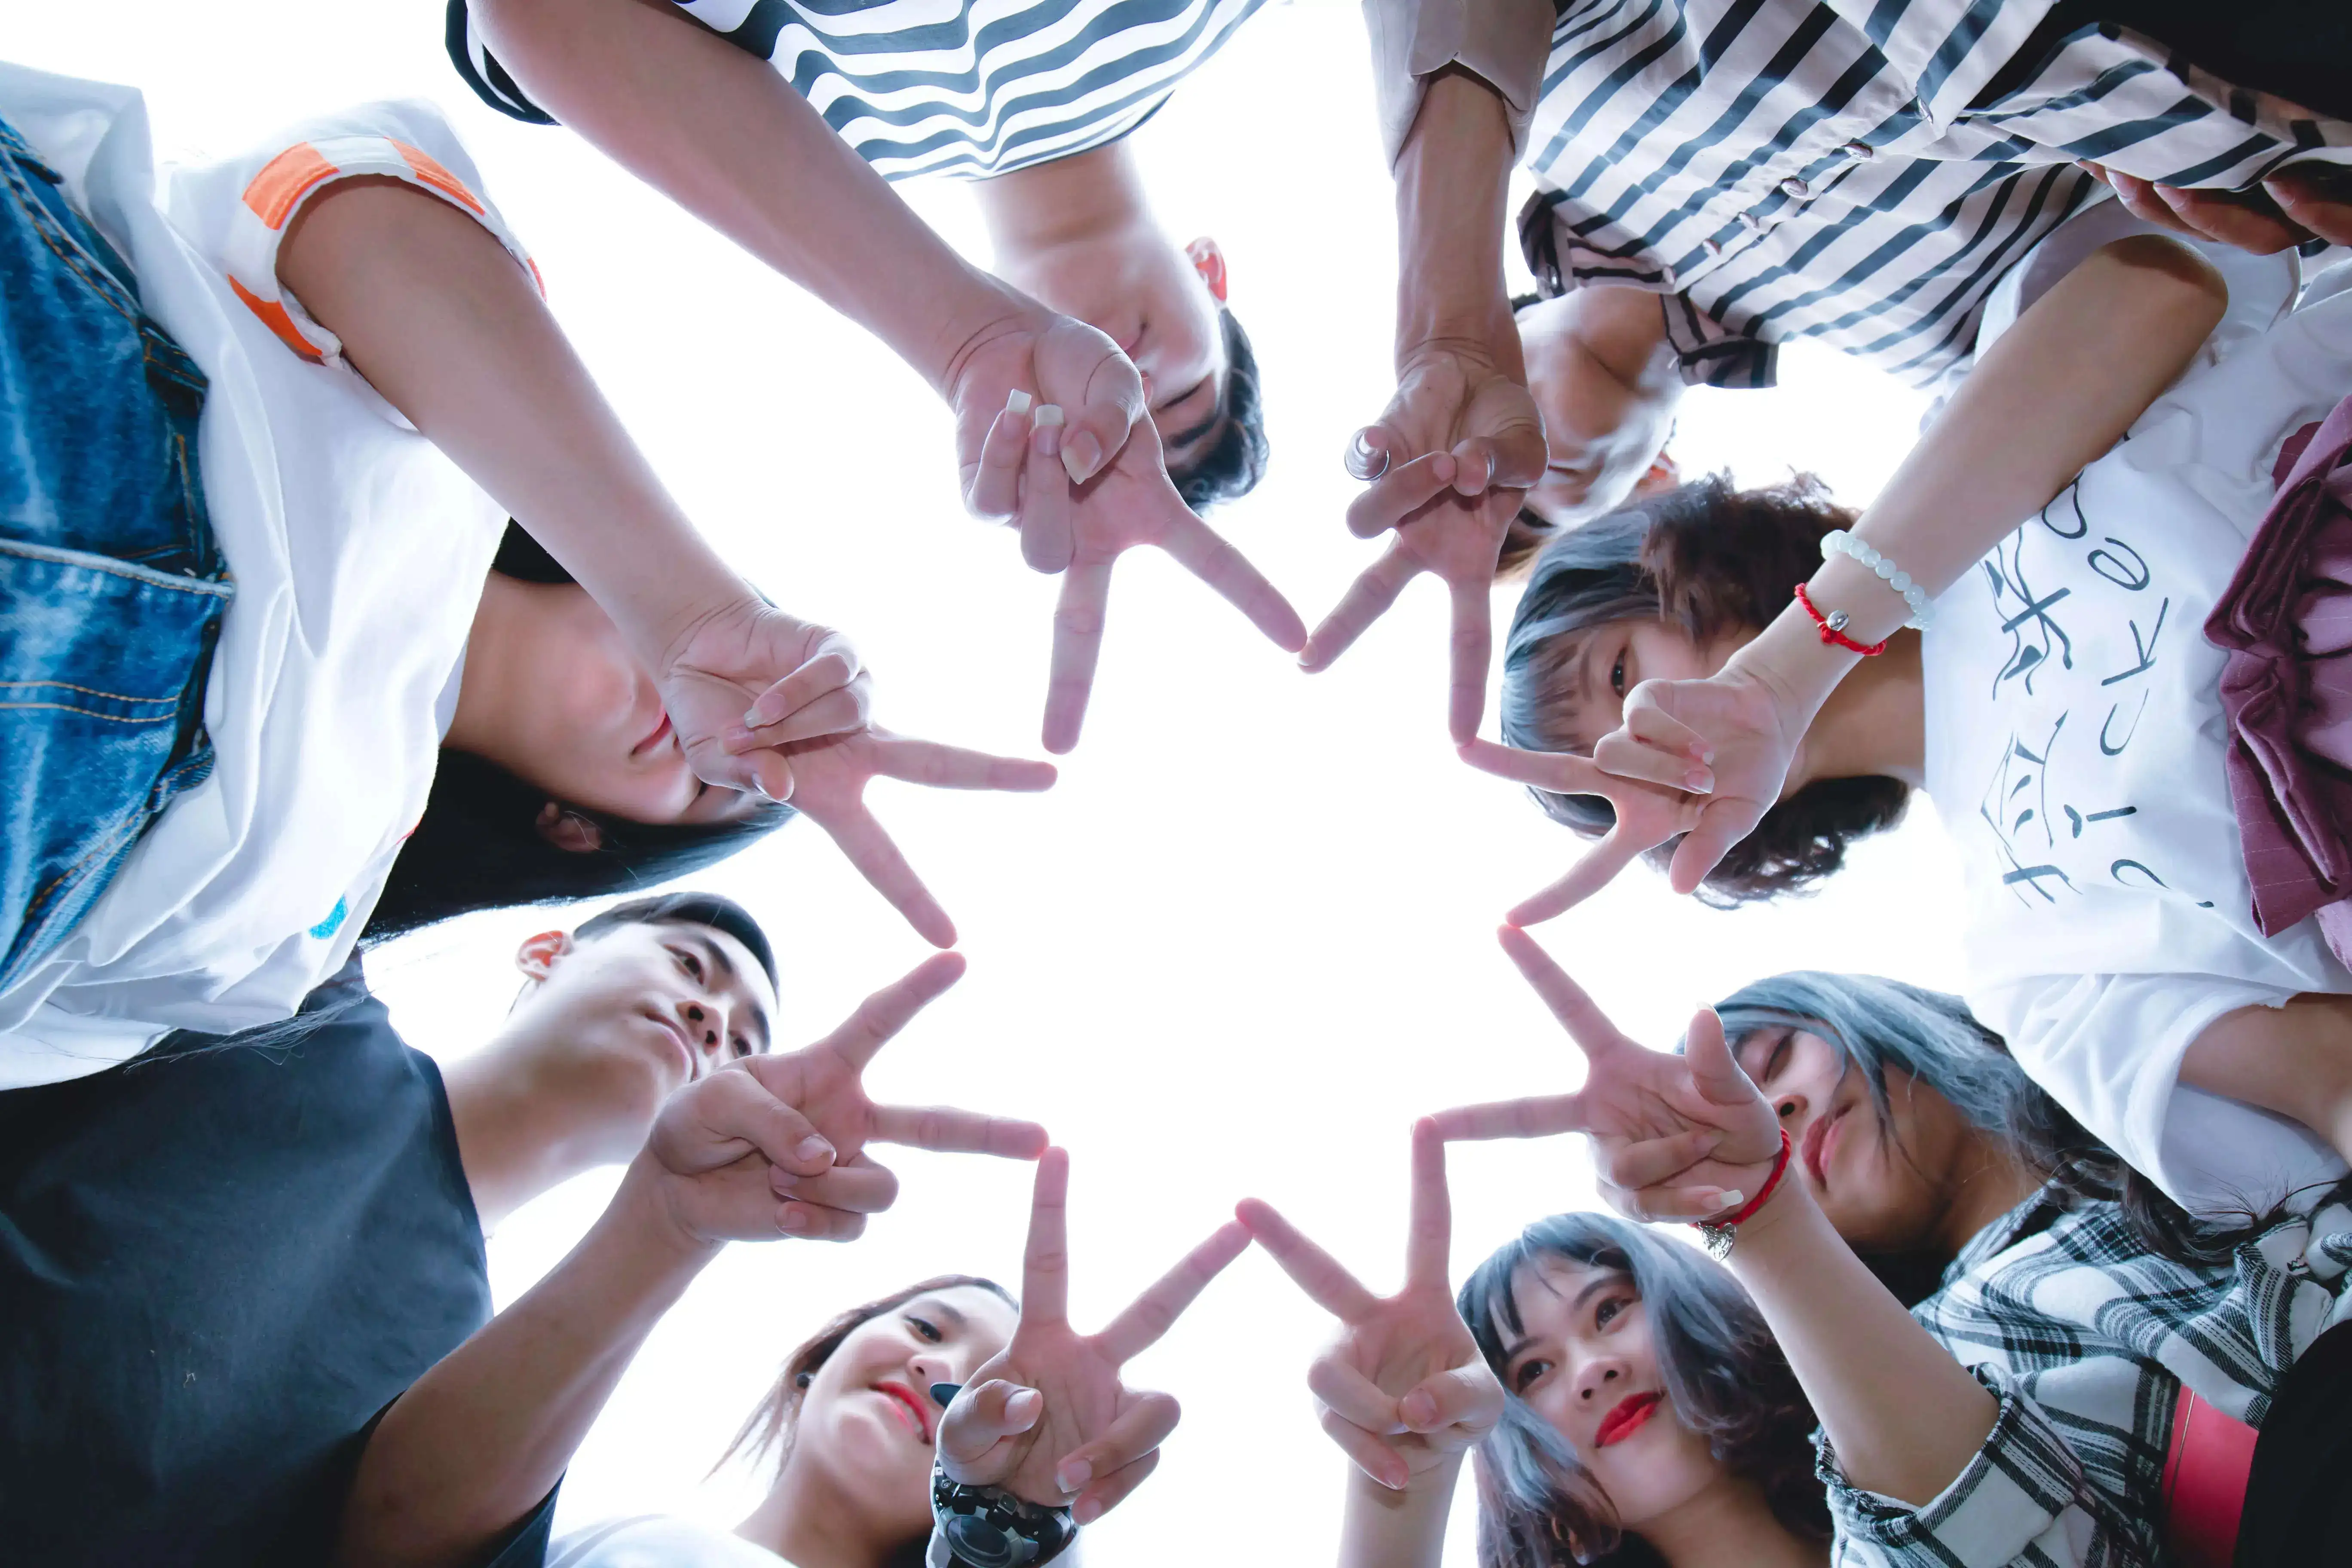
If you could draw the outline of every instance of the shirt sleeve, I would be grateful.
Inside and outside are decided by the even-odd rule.
[[[1980,1365],[1970,1370],[2000,1401],[1996,1420],[1977,1455],[1945,1490],[1920,1509],[1851,1484],[1825,1435],[1816,1436],[1820,1476],[1825,1484],[1836,1538],[1833,1561],[1842,1568],[2070,1568],[2140,1559],[2137,1552],[2115,1554],[2130,1538],[2117,1508],[2091,1486],[2080,1460],[2044,1415],[1997,1369]]]
[[[236,159],[174,173],[169,208],[174,227],[226,278],[229,289],[289,351],[310,363],[347,368],[339,339],[310,316],[278,278],[278,250],[301,208],[340,180],[362,176],[393,177],[474,217],[539,284],[539,273],[520,242],[487,196],[479,173],[457,135],[438,110],[419,100],[368,104],[289,130]]]
[[[1370,44],[1379,120],[1388,162],[1394,165],[1418,111],[1426,77],[1457,64],[1487,82],[1504,99],[1515,154],[1523,149],[1527,129],[1538,98],[1556,13],[1547,0],[1364,0],[1364,14]]]

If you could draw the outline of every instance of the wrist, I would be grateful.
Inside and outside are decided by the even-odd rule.
[[[1820,1232],[1827,1229],[1826,1221],[1800,1174],[1792,1170],[1772,1193],[1738,1228],[1736,1246],[1726,1259],[1735,1274],[1745,1279],[1752,1274],[1769,1274],[1787,1268],[1792,1257],[1798,1259],[1818,1240]]]
[[[1763,631],[1730,656],[1725,672],[1751,680],[1769,696],[1786,738],[1792,743],[1802,735],[1837,685],[1860,661],[1861,656],[1832,643],[1823,643],[1811,618],[1792,597],[1791,602]]]
[[[966,267],[965,277],[941,317],[931,352],[911,363],[938,395],[953,405],[961,399],[965,383],[1005,340],[1036,331],[1053,313],[1031,298],[996,278]]]
[[[1398,338],[1400,358],[1410,346],[1438,341],[1470,341],[1494,345],[1507,334],[1516,352],[1517,335],[1503,275],[1502,252],[1513,151],[1506,104],[1493,87],[1469,72],[1453,68],[1433,77],[1394,171],[1400,241]]]
[[[630,1273],[652,1285],[674,1282],[678,1290],[721,1251],[725,1244],[701,1234],[681,1211],[669,1189],[681,1181],[641,1152],[628,1167],[618,1189],[591,1233],[609,1257]]]

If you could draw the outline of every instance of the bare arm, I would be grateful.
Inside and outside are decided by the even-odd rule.
[[[1391,1490],[1352,1467],[1349,1471],[1339,1560],[1340,1568],[1439,1568],[1461,1460],[1458,1455],[1439,1468],[1415,1478],[1404,1490]]]
[[[2333,1144],[2340,1155],[2352,1146],[2352,995],[2305,994],[2278,1008],[2254,1006],[2226,1014],[2203,1029],[2183,1056],[2179,1076],[2182,1084],[2252,1104],[2305,1125]]]

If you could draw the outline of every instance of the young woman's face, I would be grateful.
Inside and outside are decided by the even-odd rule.
[[[1948,1100],[1892,1064],[1884,1069],[1890,1112],[1882,1124],[1861,1068],[1821,1035],[1779,1025],[1750,1034],[1735,1051],[1743,1068],[1773,1104],[1793,1144],[1790,1173],[1803,1181],[1838,1233],[1860,1251],[1904,1254],[1927,1247],[1952,1202],[1958,1174],[1969,1166],[1969,1127]]]
[[[1517,1269],[1510,1285],[1523,1335],[1506,1348],[1503,1383],[1559,1432],[1606,1494],[1622,1529],[1636,1531],[1727,1479],[1705,1441],[1678,1419],[1659,1369],[1646,1306],[1629,1274],[1548,1256]]]
[[[803,1397],[791,1464],[822,1466],[838,1494],[856,1501],[881,1540],[910,1539],[928,1528],[934,1438],[943,1408],[931,1393],[933,1384],[961,1384],[1006,1345],[1017,1324],[1017,1313],[1000,1296],[975,1287],[960,1287],[919,1296],[855,1328],[816,1373]]]
[[[1671,622],[1646,618],[1602,623],[1582,635],[1565,668],[1553,678],[1558,696],[1573,716],[1567,727],[1573,751],[1589,755],[1598,740],[1620,727],[1625,696],[1637,685],[1648,679],[1702,679],[1719,671],[1734,651],[1755,635],[1744,630],[1701,644]]]
[[[488,760],[564,803],[646,824],[707,823],[730,819],[757,809],[755,798],[703,784],[688,767],[650,673],[636,661],[610,616],[577,585],[529,584],[494,578],[492,591],[520,606],[501,621],[514,635],[501,639],[498,675],[516,688],[499,707],[508,721],[483,749]]]

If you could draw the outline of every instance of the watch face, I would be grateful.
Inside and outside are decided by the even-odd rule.
[[[977,1515],[961,1515],[945,1521],[944,1532],[958,1559],[974,1568],[1016,1568],[1031,1560],[1035,1549],[1033,1543],[1003,1530]]]

